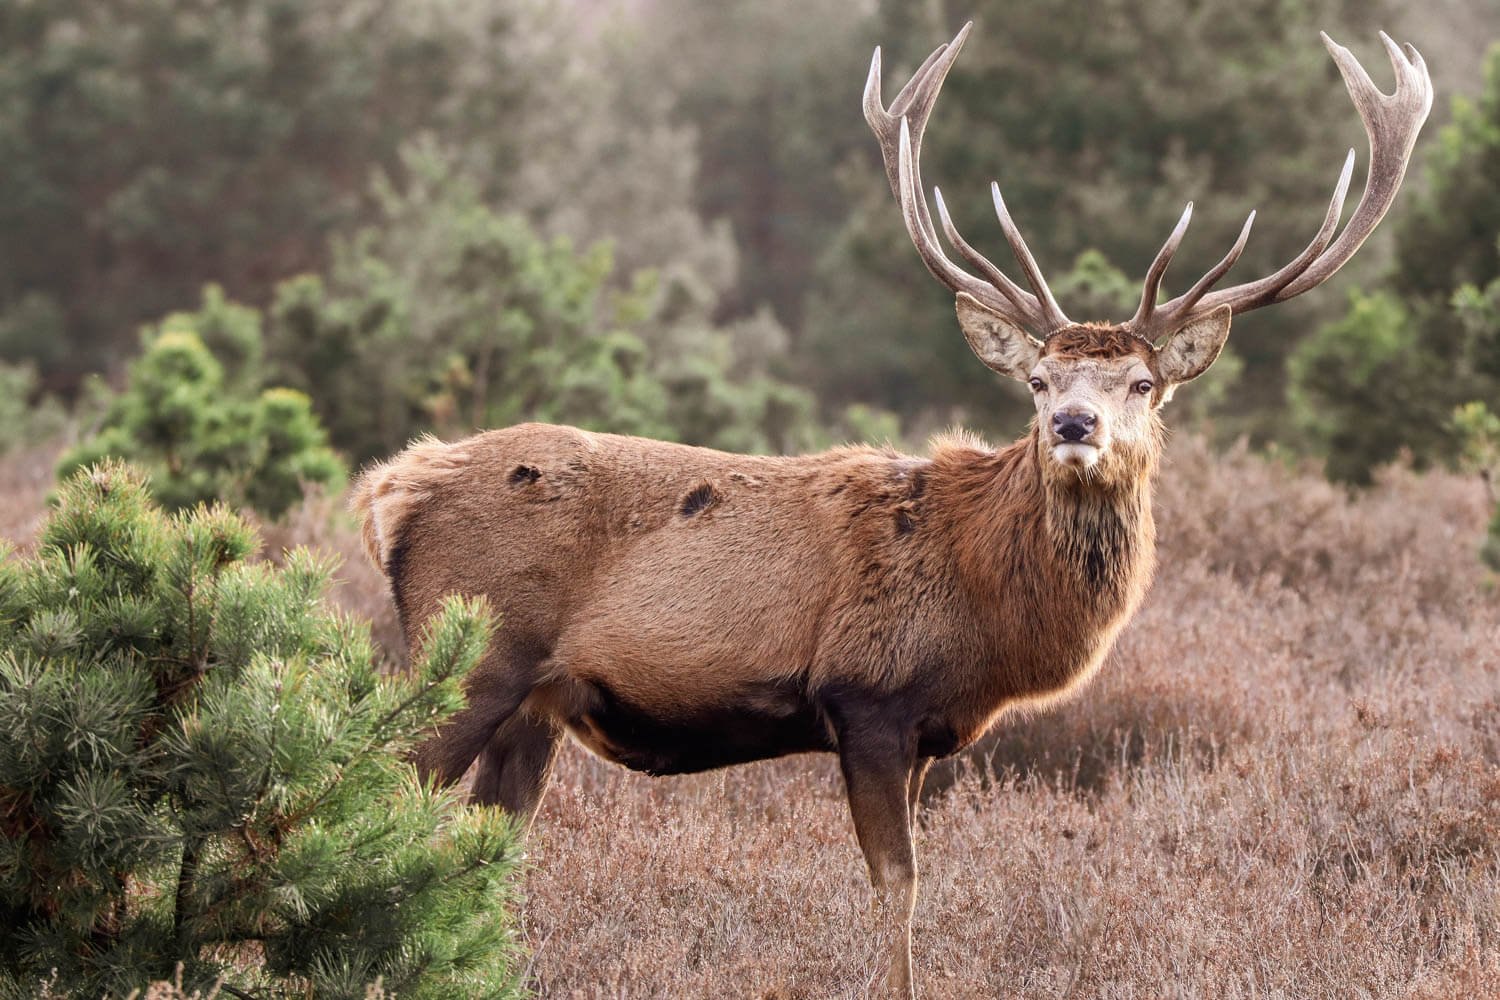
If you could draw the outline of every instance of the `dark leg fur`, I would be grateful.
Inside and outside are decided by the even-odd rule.
[[[910,928],[915,898],[916,870],[910,824],[910,797],[916,763],[913,737],[882,731],[878,725],[840,731],[839,754],[857,838],[864,853],[875,892],[879,926],[890,958],[888,986],[891,996],[914,997],[911,969]]]
[[[536,718],[518,711],[497,729],[481,753],[472,795],[473,800],[485,805],[496,805],[517,816],[525,827],[529,828],[549,782],[559,742],[559,732],[549,720]]]
[[[468,679],[465,686],[468,705],[439,726],[436,735],[420,746],[415,753],[415,763],[421,776],[446,786],[458,780],[495,734],[497,729],[516,712],[531,690],[530,671],[512,670],[508,664],[496,669],[494,653],[491,659],[480,665]]]

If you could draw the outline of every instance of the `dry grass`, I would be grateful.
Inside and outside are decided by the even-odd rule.
[[[936,774],[919,838],[922,878],[914,935],[920,991],[928,997],[1500,998],[1500,606],[1474,555],[1486,521],[1481,487],[1453,476],[1390,470],[1371,492],[1352,499],[1318,478],[1239,451],[1217,457],[1187,438],[1174,443],[1160,492],[1161,567],[1153,594],[1097,681],[1068,705],[1004,723],[982,751]],[[541,997],[859,997],[871,995],[878,968],[865,927],[871,897],[831,758],[801,757],[691,777],[652,780],[608,767],[569,748],[533,833],[523,921],[534,987]],[[340,599],[392,629],[382,581],[366,568],[352,532],[322,501],[272,533],[274,545],[314,541],[346,554]]]
[[[43,444],[0,455],[0,540],[7,540],[23,553],[31,549],[46,512],[45,499],[54,484],[53,470],[62,446],[58,444]]]

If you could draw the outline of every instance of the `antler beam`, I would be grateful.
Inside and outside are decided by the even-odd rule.
[[[1191,215],[1191,204],[1153,263],[1146,280],[1140,307],[1129,325],[1136,334],[1153,341],[1222,306],[1229,305],[1236,314],[1287,300],[1325,282],[1354,255],[1388,210],[1403,179],[1418,132],[1429,114],[1433,99],[1432,82],[1424,60],[1412,45],[1399,46],[1382,31],[1380,35],[1396,73],[1396,90],[1389,96],[1379,90],[1352,54],[1323,33],[1321,37],[1339,69],[1369,136],[1371,163],[1365,189],[1351,219],[1337,239],[1333,240],[1352,175],[1355,153],[1350,149],[1321,227],[1304,251],[1276,272],[1258,280],[1215,291],[1208,291],[1240,256],[1256,213],[1252,212],[1234,246],[1226,256],[1185,293],[1160,306],[1155,303],[1161,279],[1181,240]]]
[[[1355,153],[1350,149],[1320,228],[1302,253],[1271,275],[1226,289],[1210,291],[1241,256],[1256,215],[1251,212],[1231,250],[1186,292],[1160,306],[1157,300],[1163,277],[1185,234],[1193,211],[1191,202],[1147,272],[1140,305],[1127,327],[1152,342],[1227,304],[1237,314],[1289,299],[1325,282],[1354,255],[1390,207],[1403,178],[1418,133],[1432,107],[1433,87],[1423,58],[1411,45],[1399,46],[1382,31],[1381,37],[1396,73],[1396,89],[1390,96],[1380,91],[1353,55],[1325,34],[1321,36],[1342,75],[1369,137],[1371,164],[1364,192],[1346,228],[1334,239],[1352,176]],[[996,183],[990,186],[1000,224],[1032,290],[1028,293],[960,236],[936,187],[933,192],[943,230],[950,243],[981,277],[976,277],[950,260],[941,247],[923,191],[919,167],[921,140],[942,84],[973,24],[971,22],[949,43],[935,49],[887,108],[881,104],[881,50],[875,50],[864,94],[864,115],[878,138],[888,178],[912,240],[930,272],[954,293],[965,292],[992,310],[1044,336],[1070,325],[1009,213]]]
[[[925,127],[945,78],[972,26],[972,21],[964,26],[951,43],[940,46],[928,57],[887,108],[881,103],[881,49],[875,49],[864,93],[864,114],[880,144],[891,188],[901,206],[908,232],[929,271],[951,291],[968,293],[988,308],[1045,336],[1071,324],[1058,305],[1034,259],[1004,205],[997,186],[991,188],[1000,223],[1033,291],[1023,290],[959,236],[946,211],[939,191],[933,189],[946,234],[960,254],[985,277],[981,281],[948,259],[939,242],[923,192],[919,167],[920,147]]]

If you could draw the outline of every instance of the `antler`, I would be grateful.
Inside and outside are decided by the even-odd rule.
[[[1352,175],[1355,153],[1350,149],[1321,227],[1303,252],[1276,272],[1261,279],[1209,293],[1209,289],[1229,270],[1244,249],[1255,215],[1252,211],[1231,251],[1185,293],[1160,306],[1155,304],[1161,280],[1186,230],[1192,211],[1191,202],[1149,269],[1140,306],[1128,325],[1136,334],[1152,341],[1183,327],[1204,314],[1227,304],[1238,314],[1289,299],[1322,283],[1339,270],[1368,238],[1391,205],[1405,173],[1417,135],[1434,101],[1431,79],[1422,56],[1408,43],[1403,50],[1383,32],[1379,33],[1396,72],[1396,89],[1390,96],[1381,92],[1351,53],[1322,33],[1322,38],[1339,69],[1369,136],[1371,161],[1366,188],[1346,228],[1331,245]]]
[[[963,240],[951,222],[938,189],[933,190],[945,232],[956,249],[985,279],[976,278],[949,260],[939,244],[922,188],[918,163],[923,133],[941,86],[971,28],[972,22],[965,25],[951,43],[939,47],[930,55],[886,110],[881,103],[881,50],[876,47],[864,93],[864,115],[878,138],[891,188],[901,206],[908,233],[930,272],[952,291],[968,293],[989,309],[1045,335],[1071,324],[1051,293],[1041,272],[1004,205],[997,185],[992,184],[992,197],[1004,233],[1034,293],[1027,293]]]

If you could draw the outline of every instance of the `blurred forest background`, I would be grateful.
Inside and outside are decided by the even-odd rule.
[[[1173,420],[1327,459],[1332,476],[1357,483],[1405,449],[1420,463],[1456,460],[1490,422],[1489,408],[1455,421],[1455,406],[1494,401],[1500,372],[1500,50],[1500,7],[1448,0],[1435,8],[1377,2],[924,3],[463,0],[48,0],[4,0],[0,15],[0,347],[7,442],[37,439],[71,410],[84,443],[64,468],[116,453],[153,466],[174,504],[219,495],[279,513],[301,480],[334,483],[340,465],[390,453],[423,429],[451,435],[534,417],[743,450],[797,451],[844,439],[919,440],[952,421],[1007,439],[1023,429],[1030,402],[972,360],[951,316],[951,296],[927,276],[903,231],[858,104],[870,52],[882,44],[889,91],[968,17],[978,22],[929,128],[925,176],[948,191],[961,229],[998,252],[985,186],[994,178],[1071,314],[1120,320],[1132,310],[1142,272],[1188,198],[1197,202],[1194,230],[1167,281],[1169,294],[1219,257],[1252,207],[1260,223],[1231,281],[1265,273],[1296,254],[1318,222],[1346,147],[1367,151],[1360,123],[1316,32],[1346,42],[1389,87],[1376,29],[1416,43],[1434,69],[1439,98],[1390,221],[1331,288],[1237,322],[1229,356],[1174,404]]]

